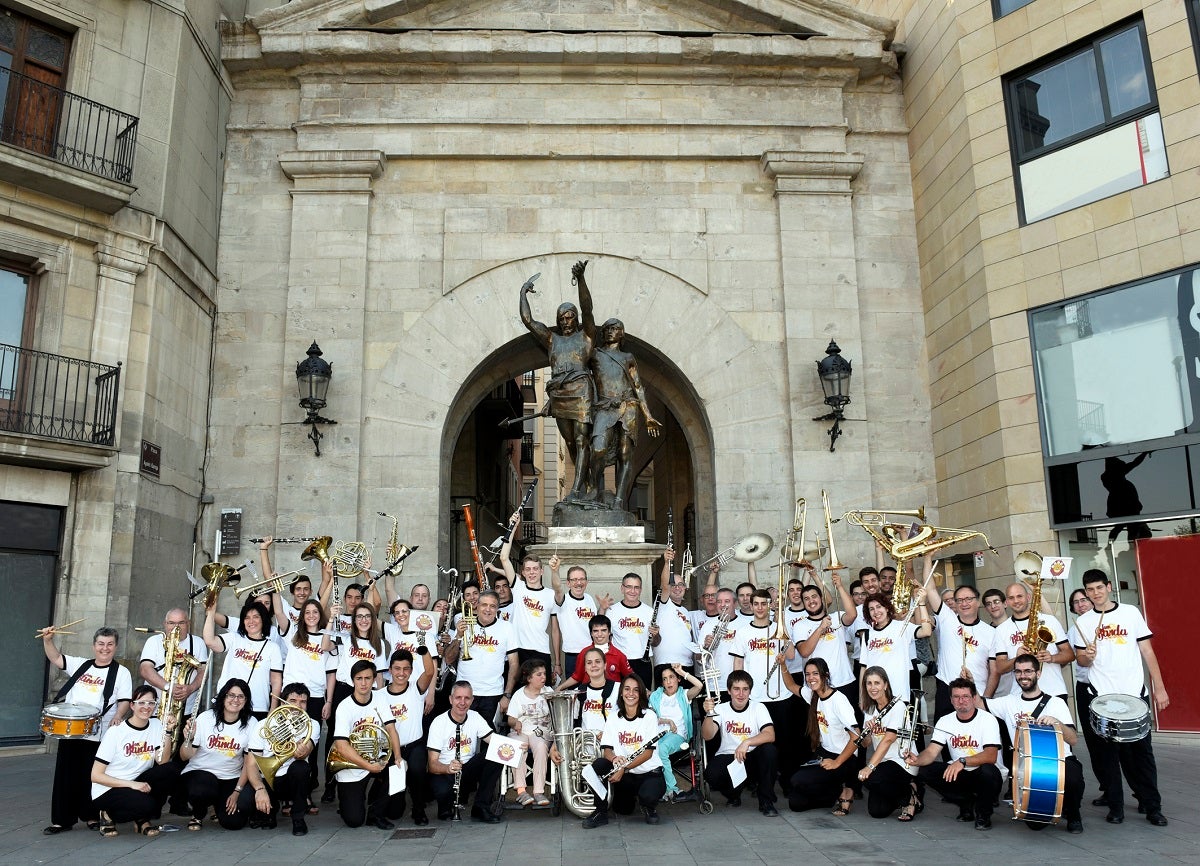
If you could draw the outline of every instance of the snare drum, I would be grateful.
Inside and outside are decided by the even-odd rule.
[[[1023,722],[1018,728],[1014,750],[1014,764],[1012,796],[1015,820],[1051,824],[1056,823],[1061,816],[1065,789],[1065,748],[1060,731],[1051,726]]]
[[[101,711],[93,706],[68,702],[58,702],[45,706],[42,713],[40,727],[41,731],[48,736],[67,739],[74,738],[84,738],[97,734],[101,719]]]
[[[1094,732],[1103,738],[1116,743],[1136,742],[1147,736],[1151,730],[1151,711],[1147,702],[1135,696],[1114,693],[1097,696],[1092,700],[1089,711],[1090,724]]]

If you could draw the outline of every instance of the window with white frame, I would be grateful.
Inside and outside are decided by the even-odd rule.
[[[1104,32],[1054,58],[1008,76],[1004,87],[1022,223],[1033,222],[1168,176],[1166,152],[1143,22],[1139,18]]]

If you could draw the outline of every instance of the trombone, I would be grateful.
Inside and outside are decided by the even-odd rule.
[[[776,632],[767,642],[767,673],[764,685],[768,700],[777,700],[782,694],[784,685],[782,668],[786,652],[783,645],[790,640],[784,614],[784,601],[786,593],[788,564],[803,557],[804,540],[806,524],[806,499],[800,496],[796,501],[793,524],[786,534],[781,548],[778,569],[776,607]]]

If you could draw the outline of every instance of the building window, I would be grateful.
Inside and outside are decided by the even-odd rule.
[[[33,317],[31,306],[33,293],[31,289],[30,275],[0,266],[0,409],[14,398],[17,386],[19,354],[14,349],[24,347],[28,348],[31,342]]]
[[[1005,78],[1005,97],[1016,172],[1022,223],[1032,222],[1168,176],[1165,146],[1143,23],[1139,19],[1102,34],[1060,56]]]
[[[1007,15],[1033,2],[1033,0],[993,0],[993,12],[994,18],[999,18]]]
[[[1143,523],[1142,517],[1176,517],[1196,513],[1200,495],[1200,422],[1195,415],[1200,401],[1200,268],[1195,267],[1030,312],[1030,324],[1052,524],[1056,528]]]
[[[71,40],[68,34],[8,9],[0,10],[0,106],[1,111],[0,140],[34,152],[50,155],[54,150],[62,98],[61,91],[64,82]]]

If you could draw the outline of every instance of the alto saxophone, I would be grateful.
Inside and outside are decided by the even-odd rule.
[[[1035,655],[1044,650],[1054,641],[1053,632],[1041,622],[1039,615],[1041,600],[1041,588],[1042,582],[1040,578],[1034,580],[1029,610],[1027,627],[1022,641],[1025,652]]]

